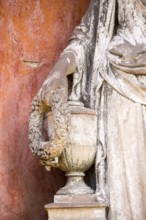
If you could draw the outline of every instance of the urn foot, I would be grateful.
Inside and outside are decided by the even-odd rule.
[[[86,185],[83,179],[83,177],[86,175],[82,172],[78,172],[72,171],[74,172],[70,172],[66,173],[67,178],[67,182],[65,186],[60,189],[56,194],[59,195],[79,194],[77,195],[81,194],[93,194],[94,192],[95,191],[91,189],[91,188]]]

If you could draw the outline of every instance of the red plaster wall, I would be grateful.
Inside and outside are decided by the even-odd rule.
[[[38,160],[33,157],[28,147],[27,135],[28,129],[28,120],[31,102],[33,97],[36,93],[45,79],[57,58],[59,54],[67,44],[70,34],[73,30],[74,26],[78,24],[88,5],[89,0],[1,0],[0,3],[0,220],[43,220],[48,219],[43,206],[52,200],[53,196],[57,189],[63,185],[65,180],[61,171],[54,170],[49,173],[40,165]]]

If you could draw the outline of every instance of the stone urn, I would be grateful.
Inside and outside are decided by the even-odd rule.
[[[96,153],[97,147],[96,148],[97,136],[97,118],[95,110],[92,110],[84,107],[82,104],[78,103],[74,104],[75,103],[69,103],[70,114],[70,118],[68,131],[68,139],[67,144],[58,160],[59,168],[66,173],[67,181],[66,185],[57,192],[57,195],[82,194],[92,194],[95,192],[91,188],[86,185],[83,178],[85,175],[84,173],[92,166],[95,160]],[[51,112],[48,115],[48,135],[50,139],[52,135],[54,128],[54,118]]]

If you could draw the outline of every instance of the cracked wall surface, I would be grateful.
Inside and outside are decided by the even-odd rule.
[[[63,175],[60,171],[54,170],[49,173],[40,165],[38,160],[33,157],[28,147],[27,133],[28,131],[28,118],[32,99],[45,79],[56,60],[59,54],[67,44],[71,33],[74,28],[74,26],[78,24],[88,5],[89,0],[76,0],[72,1],[64,0],[22,0],[0,0],[0,40],[1,44],[0,49],[0,220],[43,220],[47,219],[43,206],[52,200],[54,194],[64,183],[64,179]]]

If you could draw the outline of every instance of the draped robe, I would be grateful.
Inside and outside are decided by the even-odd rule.
[[[99,181],[98,168],[96,169],[97,181],[97,192],[102,187],[108,188],[109,196],[109,211],[108,220],[146,220],[146,0],[91,0],[89,8],[82,20],[81,24],[75,28],[69,44],[63,53],[70,51],[75,55],[77,65],[77,69],[73,76],[73,85],[70,99],[83,101],[86,106],[97,110],[98,124],[98,145],[102,146],[103,154],[101,154],[97,151],[96,163],[97,167],[104,159],[104,164],[102,164],[104,168],[105,182]]]

